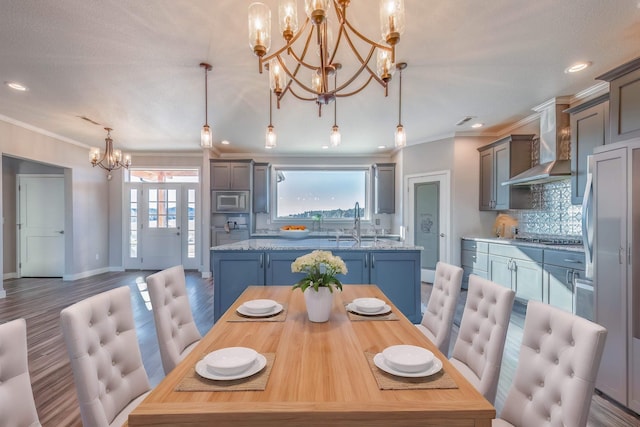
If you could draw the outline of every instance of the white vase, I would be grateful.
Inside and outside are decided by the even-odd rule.
[[[304,291],[305,302],[309,320],[312,322],[324,322],[328,321],[332,310],[333,300],[333,293],[326,287],[320,287],[316,292],[311,286]]]

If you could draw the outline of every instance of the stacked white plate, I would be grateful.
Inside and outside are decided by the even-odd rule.
[[[262,370],[266,365],[266,358],[251,348],[241,347],[229,347],[214,351],[208,354],[196,364],[196,372],[203,377],[215,380],[230,380],[248,377]]]
[[[251,317],[266,317],[271,316],[277,314],[283,310],[283,306],[275,301],[270,299],[256,299],[254,300],[247,301],[240,305],[237,310],[240,314]]]
[[[375,355],[374,360],[375,365],[384,371],[398,376],[411,377],[420,377],[432,375],[438,372],[442,369],[442,362],[434,356],[432,352],[424,348],[411,345],[395,345],[385,348],[382,352]]]
[[[376,315],[385,314],[391,311],[391,307],[384,301],[380,299],[376,298],[357,298],[347,305],[348,310],[358,314],[365,315]]]

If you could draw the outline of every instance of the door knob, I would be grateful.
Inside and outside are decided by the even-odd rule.
[[[444,233],[440,233],[439,236],[441,237],[445,237],[445,234]]]
[[[64,234],[64,230],[61,230],[57,232],[60,234]]]

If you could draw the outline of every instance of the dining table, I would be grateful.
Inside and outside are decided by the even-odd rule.
[[[128,425],[132,427],[145,426],[267,426],[445,426],[456,427],[463,426],[488,427],[496,414],[495,409],[449,362],[444,354],[401,313],[377,286],[369,284],[357,285],[344,285],[342,291],[334,290],[331,315],[327,322],[315,323],[308,320],[303,292],[288,286],[249,286],[206,334],[197,345],[153,390],[129,415]],[[248,347],[263,355],[264,365],[261,371],[247,378],[228,380],[204,378],[199,374],[205,355],[228,347]],[[431,376],[409,377],[394,375],[378,367],[373,359],[386,348],[395,345],[411,345],[430,350],[443,368]],[[257,318],[241,315],[238,311],[244,303],[257,299],[270,299],[283,306],[280,313],[270,317]],[[362,315],[348,311],[348,304],[357,298],[377,298],[387,302],[391,312],[381,316]]]

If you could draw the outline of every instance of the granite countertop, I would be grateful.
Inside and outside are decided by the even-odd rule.
[[[405,244],[405,242],[385,239],[371,240],[367,239],[362,241],[359,247],[353,239],[343,238],[336,241],[335,237],[331,238],[321,238],[313,236],[314,237],[299,239],[288,239],[280,238],[274,239],[266,238],[250,239],[228,244],[212,247],[209,249],[213,251],[234,250],[242,251],[245,250],[313,250],[317,249],[330,250],[352,250],[356,251],[367,250],[423,250],[422,246],[410,246]]]
[[[569,244],[571,245],[531,242],[525,241],[518,239],[496,238],[474,237],[465,237],[463,239],[479,241],[484,242],[510,245],[532,247],[544,249],[562,250],[574,252],[584,252],[584,248],[582,244]]]

